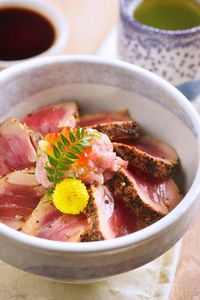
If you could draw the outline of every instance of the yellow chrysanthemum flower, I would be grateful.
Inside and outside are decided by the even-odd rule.
[[[82,212],[84,212],[83,211],[87,205],[89,198],[89,196],[86,187],[80,180],[76,179],[69,178],[63,180],[59,183],[56,186],[52,196],[53,202],[56,208],[62,212],[64,213],[73,214],[78,214]]]

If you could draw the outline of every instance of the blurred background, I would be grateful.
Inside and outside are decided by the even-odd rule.
[[[69,25],[70,29],[70,33],[68,43],[67,42],[65,53],[68,54],[95,54],[108,33],[117,22],[118,16],[118,10],[119,0],[47,0],[55,5],[66,15]]]

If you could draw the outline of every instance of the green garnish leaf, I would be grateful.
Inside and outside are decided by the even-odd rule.
[[[74,143],[76,139],[72,132],[70,131],[69,130],[69,134],[70,140],[73,144]]]
[[[60,170],[66,171],[69,170],[69,167],[65,165],[59,164],[58,163],[57,169]]]
[[[77,148],[79,147],[73,146],[75,147],[70,147],[70,150],[77,154],[82,154],[82,152]]]
[[[83,127],[81,130],[80,128],[80,139],[83,139],[84,138],[84,134],[85,132]]]
[[[65,146],[69,146],[70,144],[70,143],[66,137],[62,134],[60,134],[60,136]]]
[[[75,154],[73,152],[69,152],[65,155],[68,157],[72,159],[79,159],[79,157]]]
[[[46,165],[45,168],[45,170],[48,172],[46,173],[53,174],[54,174],[54,169],[51,168]]]
[[[65,148],[63,144],[59,141],[57,143],[58,147],[61,152],[65,151]]]
[[[48,159],[51,165],[55,167],[57,166],[57,160],[51,156],[49,155],[48,154]]]
[[[58,179],[64,176],[64,173],[59,170],[58,170],[56,174],[56,179]]]
[[[78,127],[76,133],[76,139],[79,140],[81,136],[81,132],[80,127]]]
[[[49,188],[46,193],[47,193],[47,195],[51,196],[53,194],[54,190],[54,188]]]
[[[47,177],[49,181],[54,185],[46,192],[50,195],[52,195],[56,185],[65,177],[65,172],[73,168],[73,164],[79,159],[79,155],[82,155],[88,148],[88,147],[92,146],[91,139],[95,136],[93,132],[85,134],[84,128],[80,128],[78,127],[75,134],[69,129],[69,140],[61,133],[59,135],[61,139],[56,141],[56,145],[53,145],[53,155],[48,155],[48,162],[45,167],[47,173]]]
[[[47,177],[50,182],[54,182],[54,176],[51,176],[47,175]]]
[[[74,161],[64,157],[61,158],[61,162],[62,162],[66,164],[73,164],[74,162]]]
[[[54,144],[53,149],[54,156],[58,159],[59,159],[61,155],[59,150]]]
[[[76,146],[78,149],[87,150],[87,146],[86,148],[81,142],[78,146],[77,144]]]

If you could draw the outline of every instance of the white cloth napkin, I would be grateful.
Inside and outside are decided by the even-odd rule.
[[[0,281],[0,300],[7,300],[66,300],[126,300],[163,300],[168,299],[171,283],[174,277],[179,254],[180,243],[178,244],[164,255],[150,263],[136,270],[116,276],[100,282],[90,284],[80,285],[67,284],[54,282],[37,276],[20,271],[0,261],[1,278]]]

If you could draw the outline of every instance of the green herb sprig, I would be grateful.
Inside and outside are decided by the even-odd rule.
[[[62,180],[64,176],[64,172],[70,170],[75,162],[79,159],[79,155],[83,154],[92,144],[90,141],[96,134],[96,132],[88,133],[86,136],[84,128],[80,128],[78,127],[75,135],[70,129],[69,134],[69,140],[62,134],[60,134],[61,140],[57,140],[55,145],[53,145],[53,156],[48,155],[48,161],[45,167],[47,173],[47,177],[49,181],[53,184],[53,187],[48,190],[48,195],[52,195],[56,185]]]

